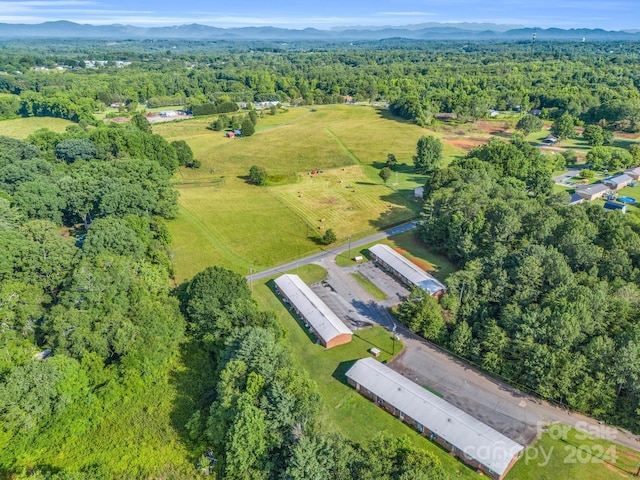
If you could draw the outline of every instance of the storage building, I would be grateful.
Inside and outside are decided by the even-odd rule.
[[[418,287],[428,292],[433,296],[440,297],[446,290],[445,285],[388,246],[383,244],[377,244],[369,249],[372,258],[375,263],[410,288]]]
[[[350,342],[352,338],[352,332],[335,314],[297,275],[285,274],[275,280],[276,290],[286,303],[290,304],[294,312],[309,326],[311,331],[323,346],[329,348]]]
[[[357,361],[346,373],[348,381],[357,391],[387,411],[418,430],[423,435],[436,442],[464,462],[495,480],[502,480],[522,454],[524,447],[408,379],[373,358],[366,358]]]

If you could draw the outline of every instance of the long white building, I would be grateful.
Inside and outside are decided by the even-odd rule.
[[[481,471],[495,480],[501,480],[520,457],[524,447],[487,425],[430,392],[373,358],[366,358],[357,361],[346,373],[348,381],[357,391],[400,419],[417,429],[421,434],[436,442],[459,458],[465,463]]]
[[[404,284],[411,288],[418,287],[428,292],[433,296],[439,296],[446,291],[446,286],[439,281],[434,277],[404,257],[388,246],[383,244],[377,244],[369,249],[373,261],[379,266],[391,274]]]
[[[322,345],[328,348],[350,342],[352,338],[352,332],[335,314],[297,275],[285,274],[275,280],[277,293],[287,302],[291,304],[292,308],[309,326]]]

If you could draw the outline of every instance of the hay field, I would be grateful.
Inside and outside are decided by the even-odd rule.
[[[0,121],[0,135],[7,136],[19,139],[24,139],[32,133],[42,128],[46,128],[52,131],[60,133],[65,131],[66,127],[75,124],[70,121],[58,118],[42,117],[30,117],[28,118],[20,118]]]
[[[209,265],[223,265],[245,275],[250,267],[259,270],[321,251],[319,239],[328,227],[335,231],[340,241],[345,241],[349,234],[354,238],[363,237],[387,226],[411,219],[421,210],[420,202],[412,198],[413,187],[424,184],[425,176],[414,173],[412,165],[400,165],[396,176],[385,186],[377,173],[391,151],[403,162],[410,164],[419,136],[434,133],[411,123],[390,118],[383,111],[368,107],[345,105],[291,108],[276,115],[265,114],[259,121],[256,134],[247,138],[227,139],[223,133],[205,129],[215,116],[179,122],[154,125],[152,129],[170,141],[180,139],[187,141],[202,164],[200,170],[181,169],[173,179],[177,182],[202,181],[199,185],[179,185],[180,217],[169,225],[173,236],[174,261],[177,280],[184,280]],[[266,187],[257,187],[245,183],[249,168],[254,164],[264,166],[273,183]],[[444,144],[447,160],[465,152]],[[224,179],[223,185],[207,185],[206,180]],[[310,172],[317,169],[324,171],[313,176]]]

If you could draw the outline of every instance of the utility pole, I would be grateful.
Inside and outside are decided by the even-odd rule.
[[[351,258],[350,253],[350,246],[351,238],[351,234],[349,234],[348,237],[348,256],[349,260]]]

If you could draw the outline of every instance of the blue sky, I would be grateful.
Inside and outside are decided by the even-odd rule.
[[[336,26],[367,25],[402,25],[432,22],[488,22],[515,25],[564,28],[581,27],[613,29],[640,29],[640,0],[595,1],[591,0],[537,0],[533,1],[507,0],[358,0],[291,1],[245,0],[240,1],[158,0],[0,0],[0,22],[17,23],[37,23],[49,20],[69,20],[81,23],[102,24],[118,23],[145,26],[197,23],[223,27],[270,25],[291,28],[315,27],[324,29]]]

